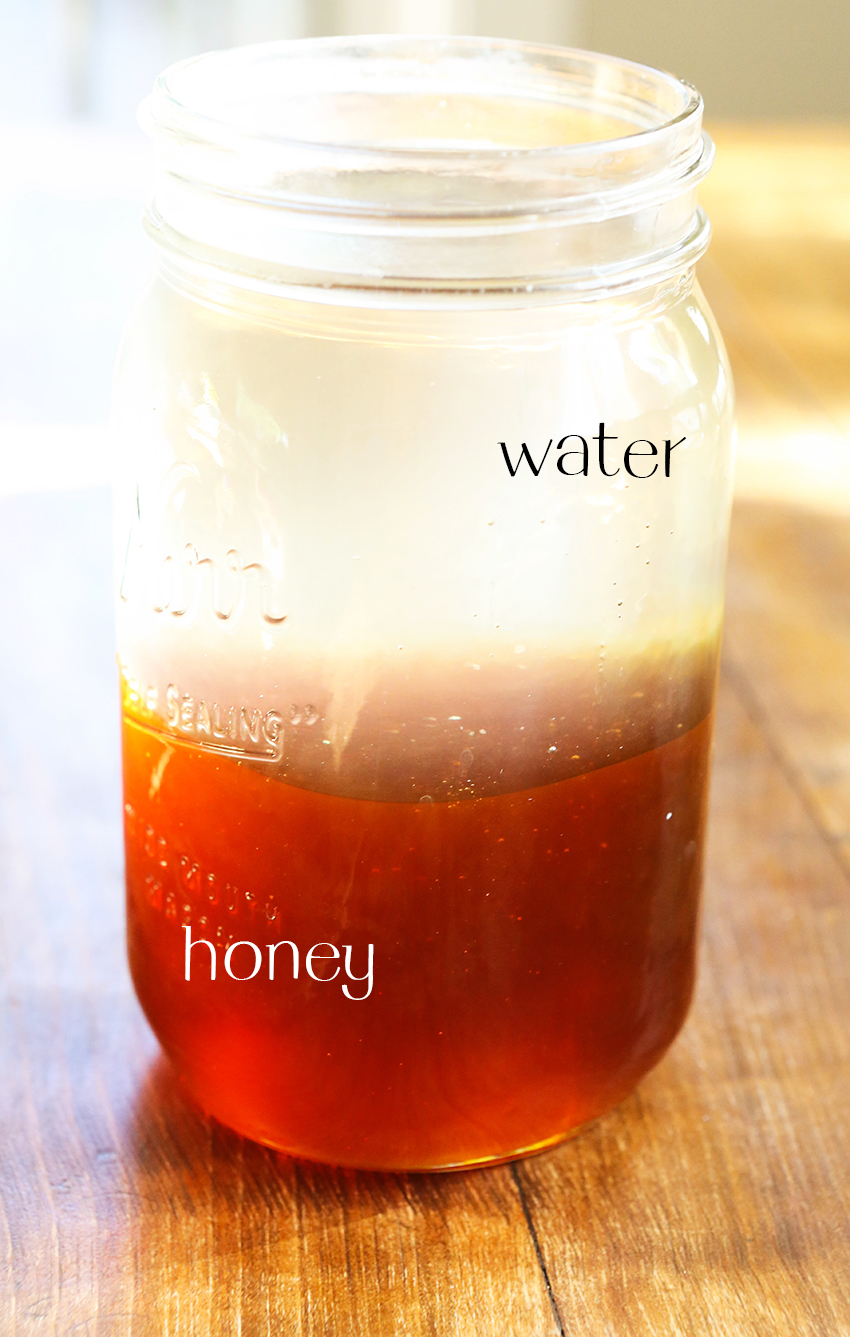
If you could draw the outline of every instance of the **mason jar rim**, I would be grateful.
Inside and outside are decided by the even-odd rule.
[[[382,159],[396,170],[408,165],[438,173],[441,163],[456,173],[459,166],[492,168],[507,161],[513,166],[539,164],[547,172],[595,157],[607,158],[655,144],[663,153],[666,141],[677,135],[680,150],[663,164],[668,170],[686,170],[702,157],[700,135],[703,101],[696,89],[671,74],[624,59],[579,50],[483,38],[380,36],[354,38],[340,37],[286,40],[213,52],[179,62],[162,72],[139,112],[144,129],[163,145],[177,138],[184,153],[193,146],[255,154],[297,150],[326,160],[343,155],[351,160]],[[314,75],[319,65],[341,78],[320,88],[323,95],[366,93],[386,98],[413,91],[378,82],[387,75],[416,77],[415,58],[428,60],[425,73],[431,98],[446,90],[439,86],[439,62],[450,75],[467,74],[477,59],[488,77],[463,91],[474,97],[534,96],[539,104],[622,116],[622,134],[564,143],[535,145],[397,144],[390,140],[359,142],[353,137],[338,141],[301,134],[289,134],[223,117],[191,103],[193,99],[222,99],[222,85],[238,89],[240,78],[255,78],[272,67],[291,80],[285,97],[304,97],[310,90],[292,79],[293,74]],[[370,70],[370,84],[350,88],[352,72],[366,61],[394,61],[397,69]],[[671,116],[658,103],[664,93],[679,106]],[[639,113],[654,115],[655,124],[640,125],[634,118]],[[634,86],[628,109],[622,86],[631,80]],[[525,199],[520,206],[529,212],[539,201]],[[575,198],[575,189],[560,198],[560,204]],[[636,97],[638,87],[648,96]],[[627,129],[629,110],[634,119]]]
[[[180,62],[162,73],[140,109],[140,122],[158,146],[159,176],[151,214],[167,231],[204,246],[274,265],[288,255],[295,269],[428,283],[455,279],[568,283],[575,276],[669,255],[694,235],[696,186],[712,164],[713,146],[702,130],[702,97],[675,76],[620,58],[583,51],[488,38],[372,36],[288,40],[215,52]],[[529,239],[538,228],[546,235],[536,260]],[[598,254],[594,260],[592,229],[600,228]]]
[[[194,126],[218,126],[222,130],[233,131],[233,122],[194,109],[182,101],[174,84],[200,66],[211,68],[270,61],[288,57],[301,61],[308,53],[362,56],[413,50],[493,55],[503,53],[549,61],[551,72],[568,73],[569,66],[605,64],[612,69],[635,72],[682,97],[681,109],[667,120],[609,139],[607,143],[638,134],[654,134],[702,112],[703,101],[697,89],[671,73],[627,59],[581,49],[507,39],[377,34],[356,37],[338,36],[278,40],[210,51],[173,63],[156,78],[151,95],[142,102],[140,111],[145,128],[153,132],[190,131]],[[606,141],[594,140],[562,145],[515,147],[511,155],[558,155],[591,149]],[[241,134],[275,143],[297,143],[305,147],[328,148],[328,142],[303,136],[289,136],[241,127]],[[381,151],[392,157],[417,157],[431,149],[383,145]],[[442,151],[448,157],[469,154],[467,146],[445,147]],[[373,145],[349,142],[345,145],[353,152],[373,152]],[[476,148],[476,156],[501,156],[501,148]]]

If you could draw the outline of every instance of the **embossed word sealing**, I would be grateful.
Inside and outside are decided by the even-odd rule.
[[[350,982],[366,982],[366,991],[360,995],[353,994],[345,983],[341,985],[344,996],[353,1001],[363,1001],[371,995],[373,984],[374,944],[367,944],[367,969],[365,975],[355,975],[352,970],[352,945],[342,944],[342,953],[334,944],[321,942],[310,947],[304,958],[306,974],[316,982],[331,982],[339,976],[342,968]],[[242,982],[262,977],[264,958],[261,946],[250,940],[243,940],[229,944],[224,954],[224,971],[231,979]],[[184,964],[184,978],[187,983],[191,981],[192,951],[199,947],[206,947],[209,952],[210,982],[217,980],[217,946],[207,939],[192,939],[192,925],[184,924],[185,941]],[[281,948],[290,949],[285,958],[291,959],[293,980],[299,979],[300,955],[297,945],[292,940],[283,940],[276,943],[264,944],[268,953],[267,969],[269,981],[274,982],[276,953]],[[240,952],[240,967],[248,973],[237,973],[232,960],[238,949],[249,949],[251,956],[247,956],[245,951]],[[314,967],[321,962],[333,963],[343,958],[343,967],[336,965],[330,973],[321,973],[326,967],[319,965],[319,974]]]
[[[173,684],[169,684],[166,691],[166,721],[171,728],[194,738],[199,745],[225,755],[275,761],[282,760],[284,749],[283,719],[277,710],[271,709],[263,713],[258,709],[241,706],[220,707],[216,702],[209,703],[182,692]]]

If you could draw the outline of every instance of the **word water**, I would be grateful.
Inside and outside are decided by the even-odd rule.
[[[660,465],[663,477],[670,478],[672,452],[686,442],[686,436],[678,440],[666,439],[661,447],[648,439],[636,439],[623,448],[612,445],[620,440],[619,436],[605,433],[605,424],[601,421],[598,434],[589,438],[595,445],[592,449],[586,436],[576,433],[564,434],[555,446],[555,453],[551,454],[554,442],[552,437],[536,459],[526,443],[522,441],[514,464],[506,442],[499,442],[501,453],[511,478],[515,477],[524,461],[533,477],[538,477],[550,454],[556,471],[566,477],[587,476],[598,467],[598,472],[607,479],[621,474],[621,466],[615,462],[615,456],[622,460],[622,468],[629,477],[637,479],[652,478],[658,471]]]

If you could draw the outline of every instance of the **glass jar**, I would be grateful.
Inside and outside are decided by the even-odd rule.
[[[499,1161],[553,1145],[619,1102],[672,1043],[691,999],[730,489],[732,397],[727,358],[692,271],[709,235],[694,193],[712,158],[697,92],[668,75],[606,56],[486,40],[389,38],[276,43],[204,56],[166,71],[142,111],[159,153],[159,177],[146,225],[159,247],[159,268],[126,333],[116,380],[119,653],[123,680],[129,953],[137,993],[157,1036],[201,1105],[240,1132],[296,1155],[358,1167],[430,1170]]]

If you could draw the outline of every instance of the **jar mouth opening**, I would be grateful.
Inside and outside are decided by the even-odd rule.
[[[211,53],[175,64],[161,75],[139,113],[143,127],[158,143],[162,167],[188,183],[242,200],[334,213],[413,216],[423,218],[525,215],[553,211],[572,213],[605,203],[612,212],[647,194],[668,196],[689,187],[711,163],[701,134],[702,100],[694,88],[673,76],[630,61],[589,52],[482,38],[375,36],[284,41]]]

